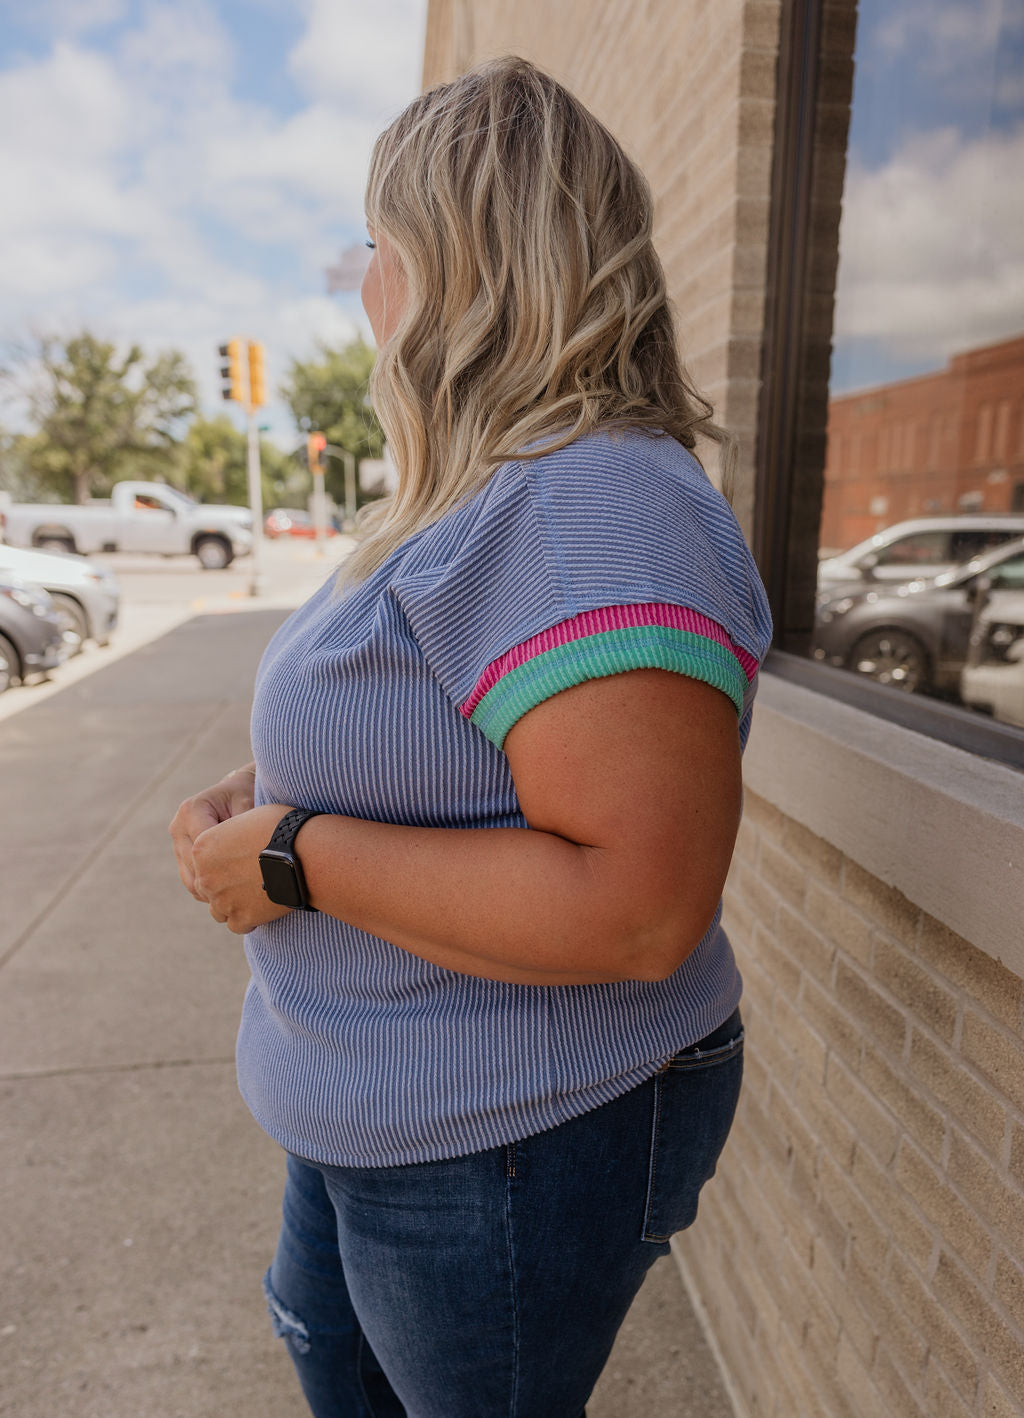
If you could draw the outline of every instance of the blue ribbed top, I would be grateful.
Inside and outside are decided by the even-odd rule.
[[[405,542],[365,582],[339,597],[332,579],[273,636],[258,670],[252,718],[257,799],[406,825],[477,828],[526,827],[504,753],[464,711],[490,666],[553,627],[604,607],[677,606],[715,623],[750,662],[760,663],[770,642],[770,619],[763,588],[733,514],[693,458],[668,437],[618,432],[593,436],[535,461],[507,463],[473,499]],[[252,973],[237,1044],[241,1093],[261,1126],[290,1151],[335,1165],[397,1165],[459,1155],[526,1137],[609,1101],[649,1076],[675,1051],[709,1033],[735,1009],[742,986],[718,911],[705,939],[668,980],[577,986],[523,986],[469,977],[440,968],[326,914],[294,912],[249,934],[245,944]],[[707,678],[701,665],[716,661],[674,650],[665,667]],[[746,742],[756,679],[737,690],[741,743]],[[614,659],[581,655],[579,679],[616,671]]]

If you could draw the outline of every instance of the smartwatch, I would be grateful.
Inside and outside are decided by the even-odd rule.
[[[322,814],[314,810],[292,809],[280,820],[267,846],[259,855],[264,890],[271,902],[296,909],[315,910],[310,904],[302,867],[294,848],[294,840],[299,830],[308,819]]]

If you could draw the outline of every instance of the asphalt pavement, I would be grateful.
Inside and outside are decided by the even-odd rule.
[[[276,1234],[283,1159],[251,1119],[235,1090],[233,1039],[247,972],[241,947],[178,884],[166,828],[179,800],[249,758],[248,717],[253,671],[268,636],[321,570],[305,566],[265,599],[212,597],[207,609],[149,623],[149,633],[22,705],[0,723],[0,1149],[0,1414],[32,1418],[299,1418],[306,1414],[281,1343],[272,1338],[259,1289]],[[658,1263],[636,1303],[588,1411],[590,1418],[732,1418],[732,1412],[671,1258]]]

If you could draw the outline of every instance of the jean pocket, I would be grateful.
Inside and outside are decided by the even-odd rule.
[[[642,1240],[658,1243],[667,1242],[673,1234],[691,1225],[696,1217],[700,1190],[713,1175],[733,1121],[741,1086],[743,1062],[743,1032],[738,1015],[706,1040],[677,1053],[654,1079],[651,1141]]]

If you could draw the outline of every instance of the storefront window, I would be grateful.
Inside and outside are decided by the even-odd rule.
[[[1024,0],[859,0],[835,290],[814,630],[803,646],[814,659],[904,691],[936,698],[1024,727],[1024,255]]]

